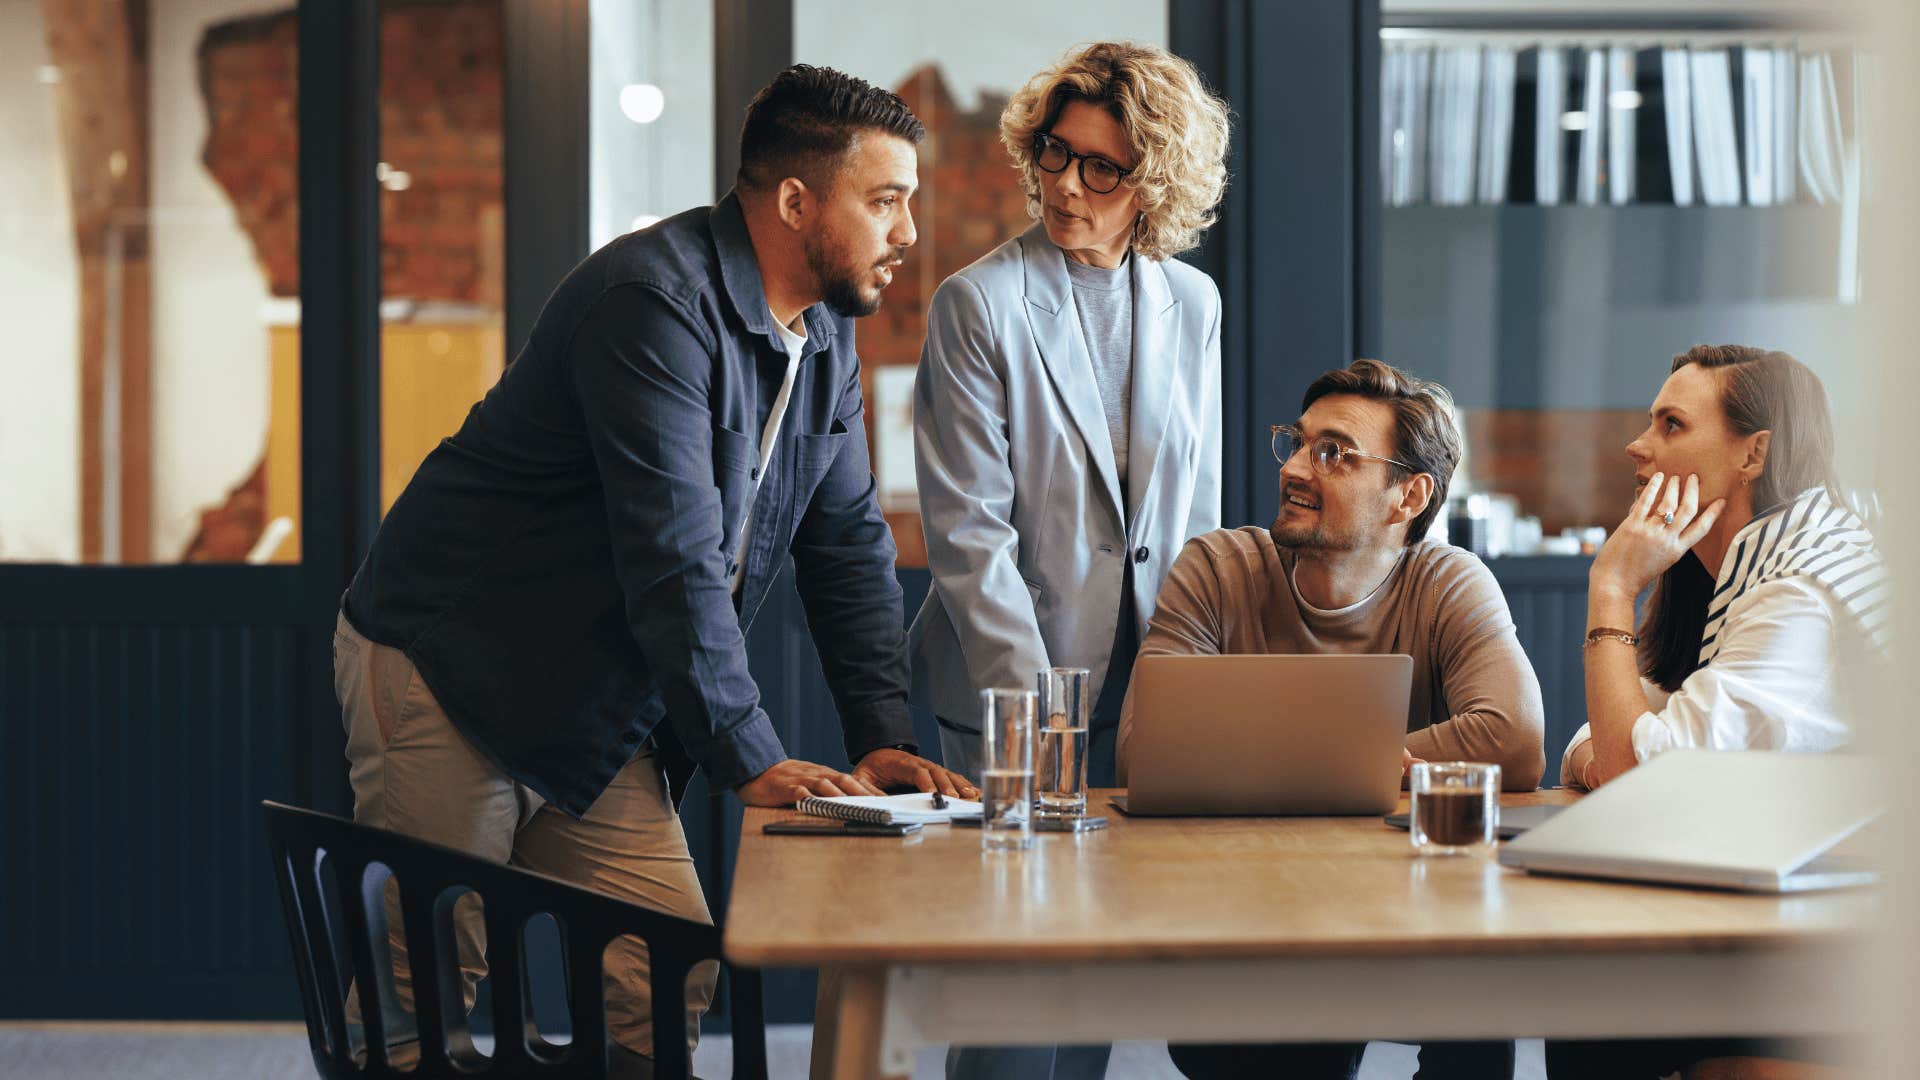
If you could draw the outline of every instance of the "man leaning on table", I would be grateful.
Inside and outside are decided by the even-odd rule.
[[[907,705],[906,653],[893,541],[877,506],[863,431],[863,407],[852,319],[873,312],[915,232],[910,210],[923,127],[898,97],[831,70],[796,64],[756,95],[745,117],[734,193],[613,241],[575,267],[547,301],[523,350],[460,428],[427,457],[386,518],[345,599],[335,639],[336,688],[345,714],[355,819],[516,864],[687,919],[711,922],[666,782],[670,761],[689,759],[748,804],[777,805],[810,794],[870,793],[894,785],[972,794],[972,785],[915,754]],[[788,555],[855,767],[848,772],[788,758],[749,671],[743,635]],[[606,956],[613,1076],[649,1076],[652,1039],[644,947],[624,938]],[[457,907],[455,924],[468,997],[486,968],[479,911]],[[714,984],[709,964],[689,981],[689,1042]]]
[[[1461,453],[1448,392],[1378,361],[1361,360],[1317,378],[1305,394],[1301,418],[1273,432],[1273,450],[1280,463],[1281,508],[1272,528],[1221,529],[1189,540],[1161,588],[1139,655],[1390,653],[1414,658],[1405,758],[1497,762],[1507,790],[1533,790],[1543,774],[1543,706],[1537,679],[1518,641],[1505,599],[1489,570],[1467,551],[1425,538]],[[1365,1043],[1284,1045],[1172,1046],[1173,1060],[1189,1078],[1260,1075],[1349,1078],[1357,1071]],[[1508,1043],[1439,1043],[1424,1048],[1418,1077],[1483,1080],[1512,1074],[1513,1047]],[[1118,741],[1120,781],[1126,783],[1132,698],[1123,708]]]

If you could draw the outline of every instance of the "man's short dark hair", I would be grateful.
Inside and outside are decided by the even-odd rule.
[[[1423,539],[1445,501],[1450,480],[1462,454],[1451,395],[1442,385],[1422,380],[1376,359],[1358,359],[1347,368],[1328,371],[1311,384],[1304,395],[1301,409],[1303,413],[1319,398],[1337,394],[1349,394],[1386,403],[1394,414],[1394,445],[1387,454],[1434,478],[1434,489],[1427,507],[1409,525],[1406,540],[1409,546]],[[1396,481],[1413,474],[1389,463],[1390,476]]]
[[[771,190],[789,175],[822,192],[828,188],[858,136],[864,131],[880,131],[919,145],[926,130],[899,96],[831,68],[796,63],[781,72],[750,101],[741,132],[740,165],[735,184],[744,189]]]

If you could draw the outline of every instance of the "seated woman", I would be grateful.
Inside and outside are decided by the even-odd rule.
[[[1563,759],[1562,783],[1587,790],[1606,783],[1656,754],[1675,748],[1825,751],[1846,745],[1857,704],[1848,670],[1885,658],[1890,584],[1867,526],[1839,500],[1833,468],[1833,434],[1824,387],[1812,370],[1785,353],[1740,346],[1699,346],[1677,357],[1651,411],[1651,426],[1627,447],[1640,489],[1630,512],[1596,557],[1590,572],[1585,674],[1588,724],[1576,734]],[[1735,1056],[1781,1053],[1782,1048],[1726,1039],[1626,1043],[1548,1043],[1549,1077],[1653,1078]],[[1644,622],[1630,632],[1636,596],[1654,583]]]

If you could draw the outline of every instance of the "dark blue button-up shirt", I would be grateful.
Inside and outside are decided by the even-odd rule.
[[[458,730],[504,770],[569,814],[581,815],[661,721],[717,788],[737,786],[785,757],[749,672],[743,634],[790,551],[807,619],[838,708],[850,760],[880,746],[911,744],[901,592],[894,574],[895,549],[874,495],[852,323],[817,304],[804,312],[808,340],[766,476],[756,482],[760,434],[787,368],[740,207],[731,194],[715,207],[686,212],[599,249],[562,281],[541,312],[526,346],[458,430],[431,452],[388,514],[343,603],[348,620],[368,639],[404,650]],[[741,589],[733,593],[733,563],[748,512],[754,512]]]

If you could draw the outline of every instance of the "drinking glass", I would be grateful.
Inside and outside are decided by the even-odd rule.
[[[1415,853],[1423,855],[1457,855],[1489,850],[1494,843],[1498,826],[1501,773],[1499,765],[1464,762],[1418,762],[1413,765],[1409,785],[1411,793],[1410,836]]]
[[[1034,779],[1034,752],[1037,694],[1031,690],[990,689],[982,692],[982,846],[985,851],[1024,850],[1032,845],[1032,810]]]
[[[1039,734],[1037,742],[1036,797],[1035,814],[1040,819],[1083,820],[1086,813],[1086,754],[1088,745],[1090,672],[1083,668],[1055,668],[1038,673]]]

